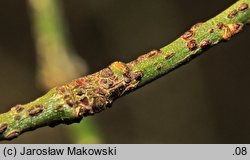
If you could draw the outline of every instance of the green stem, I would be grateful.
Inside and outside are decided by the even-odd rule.
[[[37,81],[39,85],[43,90],[47,88],[51,88],[58,85],[66,82],[81,75],[86,74],[87,70],[86,64],[84,60],[76,54],[72,46],[68,37],[67,31],[67,27],[64,22],[62,9],[61,4],[59,0],[44,0],[40,1],[34,0],[29,0],[30,11],[31,19],[35,42],[37,50]]]
[[[228,40],[242,29],[245,24],[249,23],[250,15],[249,4],[250,6],[250,0],[240,0],[217,16],[204,23],[199,23],[194,26],[175,41],[159,50],[155,50],[141,56],[135,60],[126,64],[122,62],[115,62],[106,68],[94,74],[74,80],[69,83],[51,90],[45,95],[32,102],[25,105],[18,105],[14,107],[8,112],[0,115],[0,139],[12,139],[24,132],[46,125],[53,126],[62,123],[69,124],[75,122],[79,122],[83,117],[100,112],[111,106],[112,102],[116,99],[142,86],[184,64],[204,51],[208,48],[220,42]]]
[[[29,0],[30,12],[34,34],[34,39],[36,43],[38,64],[37,75],[37,79],[38,83],[42,88],[47,90],[54,86],[61,84],[79,76],[86,73],[87,67],[84,62],[84,60],[75,53],[68,40],[67,32],[67,27],[64,22],[63,15],[63,9],[61,6],[61,1],[57,0],[44,0],[40,1],[34,0]],[[70,136],[71,140],[75,143],[101,143],[101,139],[98,133],[98,129],[97,125],[94,120],[91,119],[90,122],[88,119],[78,124],[67,127],[70,131]],[[84,125],[87,123],[88,121],[88,125]],[[81,131],[81,134],[78,132]]]

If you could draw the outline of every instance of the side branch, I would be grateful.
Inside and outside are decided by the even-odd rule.
[[[139,57],[130,63],[116,62],[98,72],[88,76],[74,80],[71,82],[62,86],[54,88],[45,95],[30,103],[23,105],[17,105],[11,108],[10,112],[0,114],[0,139],[12,139],[18,136],[23,132],[28,131],[44,126],[54,126],[63,123],[68,124],[78,122],[84,117],[100,112],[111,106],[112,102],[116,99],[160,77],[173,70],[197,56],[200,53],[220,42],[229,40],[234,35],[241,31],[245,24],[249,23],[250,15],[250,0],[240,0],[217,16],[204,23],[198,23],[192,27],[179,38],[170,44],[158,50],[154,50]]]

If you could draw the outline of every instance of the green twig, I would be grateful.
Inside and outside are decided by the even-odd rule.
[[[77,55],[73,48],[70,44],[68,40],[69,38],[67,34],[67,27],[64,22],[63,15],[63,9],[61,6],[61,0],[44,0],[40,1],[34,0],[29,0],[30,12],[34,34],[34,39],[36,43],[38,64],[37,71],[37,80],[40,87],[44,90],[48,90],[53,86],[57,86],[81,75],[85,75],[87,71],[87,66],[82,58]],[[98,129],[97,125],[93,119],[89,120],[86,120],[66,128],[70,130],[70,136],[71,140],[75,143],[102,143],[101,139],[98,133]],[[81,131],[81,134],[78,132]]]
[[[34,0],[29,0],[30,12],[34,37],[35,42],[37,50],[37,81],[40,88],[45,89],[51,88],[58,85],[58,84],[62,84],[74,78],[78,77],[87,73],[87,67],[86,63],[75,51],[70,42],[68,34],[67,29],[66,23],[64,23],[63,14],[61,4],[59,0],[44,0],[40,1]]]
[[[79,122],[83,117],[100,112],[111,106],[112,102],[116,99],[140,87],[165,74],[187,62],[208,48],[222,41],[226,41],[241,30],[245,24],[249,23],[250,15],[249,4],[250,6],[250,0],[240,0],[217,16],[204,23],[199,23],[195,25],[188,31],[175,41],[159,50],[155,50],[148,53],[127,64],[122,62],[115,62],[106,68],[98,72],[88,76],[74,80],[71,82],[62,86],[54,88],[45,95],[32,102],[25,105],[18,105],[14,107],[8,112],[0,115],[0,139],[12,139],[25,132],[45,125],[54,126],[61,123],[69,124],[75,122]]]

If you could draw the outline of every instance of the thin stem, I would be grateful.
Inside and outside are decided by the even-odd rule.
[[[70,39],[67,33],[67,27],[64,22],[63,15],[63,9],[61,6],[61,1],[57,0],[44,0],[40,1],[34,0],[29,0],[30,13],[31,17],[34,34],[34,39],[36,43],[38,68],[37,66],[37,82],[42,89],[47,90],[54,86],[62,84],[68,81],[81,75],[86,75],[87,70],[87,66],[82,58],[78,56],[74,49],[70,44],[69,39]],[[71,139],[75,143],[100,143],[101,139],[97,131],[98,129],[97,125],[93,119],[83,121],[80,123],[67,127],[71,134],[69,134]],[[79,130],[81,130],[81,134],[79,134]],[[84,125],[87,123],[88,121],[88,125]]]
[[[30,12],[31,19],[33,32],[37,51],[37,76],[36,76],[39,87],[43,89],[50,89],[55,86],[60,85],[81,75],[87,75],[87,66],[85,60],[78,56],[75,51],[70,42],[70,39],[67,33],[67,26],[64,22],[62,8],[61,4],[59,0],[44,0],[40,1],[34,0],[29,0]]]
[[[53,126],[62,123],[69,124],[75,122],[79,122],[82,118],[102,111],[111,106],[112,102],[116,99],[156,79],[173,70],[197,56],[202,52],[220,42],[229,40],[234,35],[241,31],[244,25],[249,23],[250,15],[249,4],[250,6],[250,0],[240,0],[220,14],[204,23],[199,23],[195,25],[188,31],[175,41],[159,50],[155,50],[141,56],[130,63],[116,62],[96,73],[75,80],[59,87],[54,88],[45,95],[32,102],[25,105],[18,105],[14,107],[8,112],[0,115],[0,139],[12,139],[24,132],[46,125]]]

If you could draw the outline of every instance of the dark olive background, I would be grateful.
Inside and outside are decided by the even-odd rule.
[[[250,143],[250,100],[250,76],[249,72],[250,64],[249,42],[250,38],[250,26],[230,41],[214,47],[188,64],[150,84],[116,101],[111,108],[94,117],[98,123],[100,131],[106,143]],[[63,6],[71,40],[76,50],[88,63],[91,73],[96,71],[108,65],[113,61],[117,60],[128,62],[134,59],[141,54],[154,49],[160,48],[176,39],[193,24],[209,19],[236,1],[230,0],[219,1],[215,0],[206,1],[192,0],[185,1],[163,0],[96,0],[69,1],[63,0]],[[1,1],[0,9],[0,112],[5,112],[16,103],[26,103],[44,94],[35,86],[35,73],[36,69],[35,46],[32,34],[28,7],[26,1]],[[54,128],[47,127],[26,133],[12,141],[3,143],[71,143],[67,126],[61,125]]]

